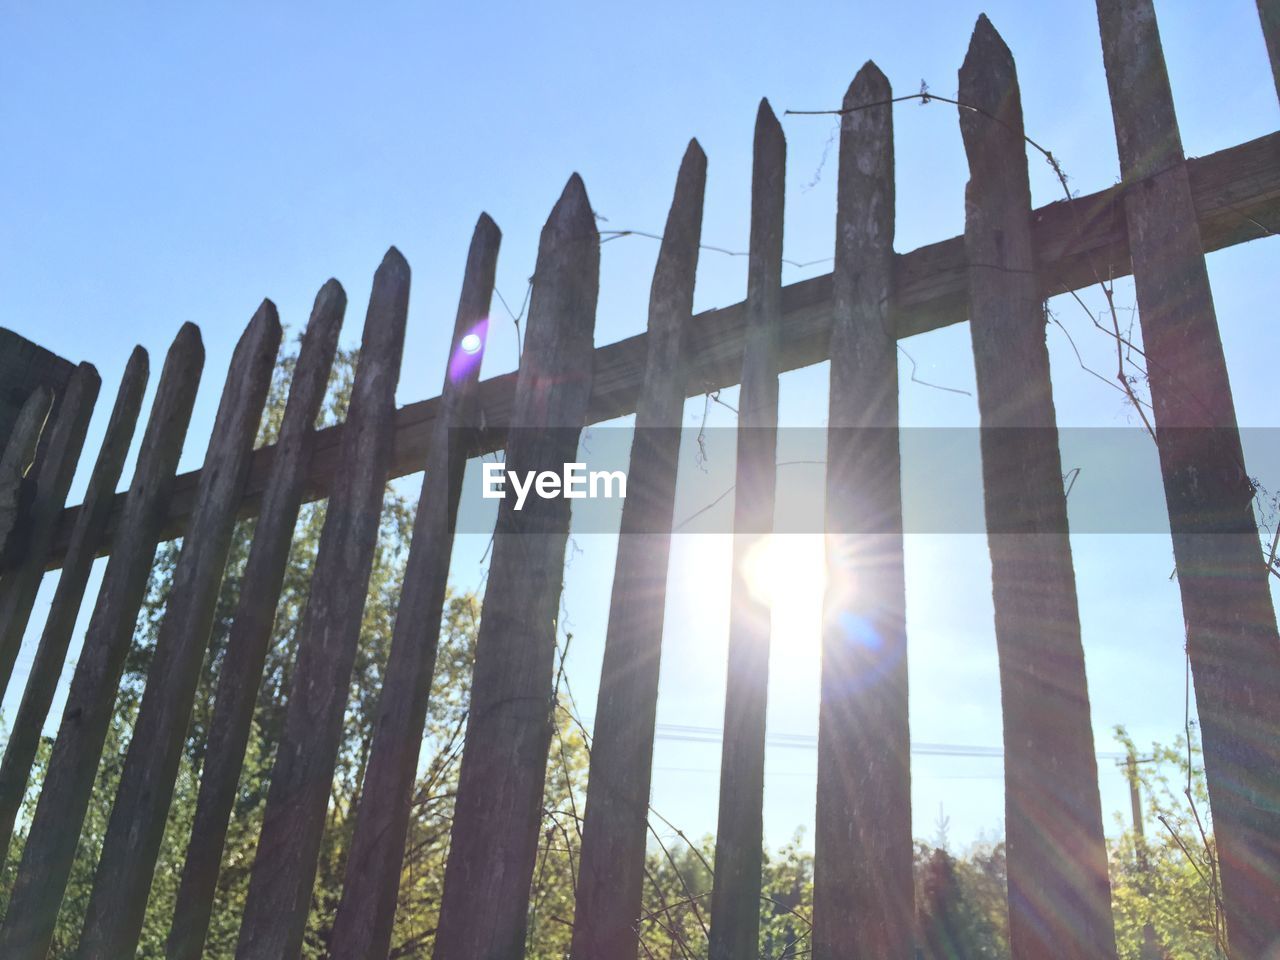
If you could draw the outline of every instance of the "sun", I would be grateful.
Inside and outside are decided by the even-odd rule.
[[[820,534],[772,534],[763,538],[750,548],[743,559],[740,571],[748,591],[755,600],[771,608],[774,637],[786,642],[790,650],[815,653],[821,646],[823,602],[827,581],[824,537]]]

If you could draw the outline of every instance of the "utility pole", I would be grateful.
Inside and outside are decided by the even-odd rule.
[[[1149,759],[1139,760],[1134,750],[1130,747],[1125,763],[1130,795],[1137,865],[1140,881],[1140,888],[1144,901],[1151,902],[1150,866],[1145,837],[1144,821],[1137,767],[1140,762],[1153,762]],[[1149,921],[1143,925],[1143,940],[1139,955],[1141,960],[1164,960],[1165,955],[1160,946],[1153,924]]]

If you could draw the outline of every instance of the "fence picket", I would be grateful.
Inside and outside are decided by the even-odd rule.
[[[1128,225],[1136,293],[1179,586],[1183,608],[1232,956],[1247,960],[1268,956],[1280,936],[1280,642],[1252,502],[1255,491],[1245,466],[1228,375],[1180,135],[1154,11],[1149,0],[1097,0],[1098,14],[1121,169],[1125,184],[1123,206]]]
[[[341,285],[331,278],[319,291],[298,353],[263,506],[256,523],[218,684],[202,769],[198,799],[166,949],[169,960],[199,960],[207,934],[227,828],[234,801],[292,539],[300,507],[303,480],[316,435],[315,422],[325,395],[347,300]]]
[[[651,288],[644,387],[638,400],[628,476],[629,497],[624,501],[591,753],[572,944],[573,960],[611,957],[623,960],[637,956],[661,647],[663,633],[670,536],[673,517],[681,427],[688,363],[687,334],[692,311],[706,180],[706,157],[696,140],[690,142],[680,168]]]
[[[404,852],[446,592],[458,507],[471,432],[478,424],[475,397],[487,331],[501,232],[488,215],[482,215],[474,228],[442,391],[442,414],[435,422],[382,689],[376,709],[377,719],[330,949],[331,957],[356,959],[385,956],[390,948]]]
[[[32,501],[27,508],[27,530],[23,538],[21,559],[0,579],[0,697],[7,688],[44,572],[44,558],[47,554],[78,463],[101,383],[97,370],[90,363],[82,363],[72,373],[51,424],[47,427],[48,437],[33,468]]]
[[[330,498],[298,644],[298,657],[282,737],[273,771],[236,954],[238,960],[277,960],[299,956],[311,895],[378,532],[391,447],[397,385],[402,359],[410,284],[410,267],[398,250],[392,246],[375,272],[344,437],[344,469]]]
[[[1031,204],[1019,88],[1013,57],[990,21],[980,16],[959,76],[960,124],[971,170],[966,195],[966,246],[969,258],[970,321],[981,422],[982,461],[1004,726],[1009,922],[1011,952],[1015,958],[1048,956],[1094,960],[1116,956],[1109,878],[1060,456],[1045,336],[1045,315],[1037,295],[1031,232]]]
[[[768,549],[773,523],[776,480],[776,447],[786,142],[783,132],[766,99],[758,109],[754,139],[746,326],[739,403],[730,622],[726,697],[710,932],[710,960],[728,960],[757,955],[763,835],[762,817],[766,703],[771,624],[769,606],[755,597],[745,575],[753,551]]]
[[[116,699],[117,688],[145,590],[203,366],[204,352],[198,328],[189,322],[182,327],[167,354],[133,476],[122,523],[114,543],[69,692],[0,933],[0,956],[17,960],[42,960],[48,951]]]
[[[16,535],[21,532],[21,524],[27,520],[28,503],[24,501],[30,490],[28,475],[54,399],[53,390],[43,384],[34,390],[26,400],[19,412],[12,431],[0,456],[0,559],[15,551]]]
[[[499,507],[476,651],[470,708],[434,953],[435,960],[523,956],[530,889],[539,835],[547,755],[555,721],[553,677],[562,578],[570,517],[569,499],[532,497],[518,513],[510,496]],[[569,180],[541,233],[505,468],[518,473],[555,469],[574,461],[592,383],[593,336],[599,277],[598,233],[584,185],[576,173]]]
[[[81,960],[113,960],[135,953],[189,723],[194,698],[211,630],[216,602],[234,532],[237,505],[270,384],[282,332],[274,304],[265,299],[242,335],[234,351],[205,457],[197,508],[179,554],[166,607],[112,807],[76,956]]]
[[[111,415],[85,494],[71,541],[0,765],[0,849],[7,849],[25,793],[43,728],[55,693],[95,556],[104,533],[115,489],[133,437],[149,374],[148,355],[140,346],[134,349],[126,366]]]
[[[814,960],[907,957],[913,953],[914,904],[904,558],[898,416],[897,344],[888,309],[892,278],[895,201],[893,128],[890,84],[873,62],[865,64],[846,92],[841,123],[826,479],[827,573],[819,728],[812,949]]]

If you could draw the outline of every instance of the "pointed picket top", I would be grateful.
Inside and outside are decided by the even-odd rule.
[[[203,370],[205,353],[201,332],[196,324],[188,321],[183,323],[167,351],[144,431],[137,459],[138,464],[149,463],[148,452],[153,446],[163,446],[166,452],[153,454],[156,466],[156,479],[166,482],[170,457],[175,447],[178,453],[172,456],[175,466],[184,442],[188,423]],[[129,490],[131,500],[136,486],[139,491],[136,499],[141,502],[151,497],[151,482],[136,468]],[[121,532],[137,520],[127,499],[119,528]]]
[[[312,313],[312,321],[331,322],[331,306],[340,306],[337,316],[339,324],[342,317],[341,309],[345,309],[347,298],[345,290],[340,282],[335,278],[330,278],[322,286],[318,292],[314,301]],[[312,326],[309,322],[308,329]]]
[[[768,139],[785,139],[781,125],[767,97],[761,99],[758,107],[755,130],[755,134],[758,142]]]
[[[757,115],[753,151],[746,312],[747,341],[744,347],[740,417],[740,426],[764,426],[776,422],[778,355],[777,333],[782,315],[781,297],[786,154],[785,135],[767,100],[762,98]]]
[[[687,231],[691,225],[700,228],[701,214],[707,167],[707,158],[697,138],[692,138],[686,148],[678,173],[672,206],[668,218],[664,238],[669,236],[673,227]],[[690,216],[696,212],[697,224],[690,224]],[[698,240],[695,229],[694,243]]]
[[[707,160],[706,155],[698,139],[695,137],[690,139],[682,160],[681,170],[683,171],[687,164],[697,163],[705,167]]]
[[[233,367],[248,355],[262,348],[264,338],[269,338],[274,334],[277,345],[282,331],[276,306],[271,300],[264,298],[239,339],[233,353],[232,363]]]
[[[852,296],[849,286],[865,279],[863,258],[872,249],[877,257],[891,247],[894,233],[894,174],[892,89],[887,78],[873,61],[868,60],[852,80],[845,94],[840,136],[837,205],[837,233],[835,277],[837,299]],[[849,304],[837,304],[837,315],[850,312]]]
[[[786,149],[785,134],[766,97],[760,101],[756,120],[753,149],[752,208],[752,236],[754,257],[757,228],[764,227],[777,232],[777,245],[780,259],[781,245],[782,211]]]
[[[446,391],[451,384],[477,380],[487,342],[488,316],[496,268],[497,252],[501,244],[502,234],[497,224],[485,211],[477,218],[468,252],[462,290],[456,314],[445,386]]]
[[[317,403],[316,394],[322,395],[326,390],[348,301],[344,288],[336,278],[329,278],[316,294],[308,321],[301,337],[298,355],[293,371],[285,413],[280,426],[280,440],[300,434],[313,429],[315,416],[311,414],[294,425],[288,411],[294,404],[309,409]],[[305,381],[306,387],[300,385]]]
[[[682,329],[689,318],[685,315],[690,311],[701,234],[706,180],[707,158],[697,140],[691,139],[682,158],[651,287],[649,329]]]
[[[758,110],[755,126],[753,150],[753,187],[759,184],[763,178],[776,176],[780,183],[785,165],[786,143],[782,127],[767,98],[762,98]]]
[[[410,265],[396,246],[390,246],[374,275],[362,338],[358,365],[368,363],[385,367],[386,374],[398,381],[411,277]],[[373,379],[366,378],[367,389],[377,393]],[[354,393],[347,418],[356,407]]]
[[[236,416],[253,418],[255,427],[261,415],[262,402],[255,399],[260,390],[264,367],[273,366],[283,333],[275,304],[269,299],[264,298],[238,340],[233,352],[219,412],[220,416],[224,404],[228,411],[236,410]],[[234,430],[230,430],[227,442],[229,450],[235,450]],[[268,386],[270,377],[266,374]]]
[[[402,274],[407,278],[410,272],[409,265],[402,252],[393,244],[387,250],[375,274],[375,279],[380,275],[390,274],[393,270],[396,274]]]
[[[843,109],[847,111],[859,109],[883,103],[891,99],[892,93],[889,80],[873,60],[868,60],[859,70],[847,89],[842,105]]]
[[[178,333],[172,342],[166,356],[164,367],[168,368],[171,363],[176,365],[183,363],[199,362],[202,367],[204,359],[204,348],[201,331],[195,323],[188,321],[183,323]]]
[[[525,394],[544,393],[571,376],[581,388],[589,388],[591,360],[580,351],[592,349],[600,263],[599,235],[589,197],[579,173],[571,174],[541,233],[531,293],[514,409],[538,420],[551,409],[539,406],[545,401],[557,406],[565,405],[569,397],[563,390],[548,391],[542,401],[532,401]],[[511,422],[513,426],[525,425],[519,417]],[[559,423],[558,416],[552,415],[549,423]],[[574,409],[572,401],[564,409]]]
[[[969,109],[960,108],[962,129],[978,124],[992,124],[991,116],[997,118],[1022,137],[1022,115],[1015,62],[1011,51],[989,19],[983,13],[977,20],[965,58],[959,72],[959,101],[991,115],[985,117]]]
[[[502,233],[497,224],[487,212],[482,211],[478,217],[473,232],[473,241],[478,239],[487,242],[493,242],[501,239]]]
[[[375,273],[369,308],[371,313],[376,305],[380,305],[383,297],[402,295],[407,298],[409,284],[411,276],[411,268],[403,255],[394,245],[389,247]]]
[[[598,233],[595,222],[595,218],[584,183],[580,175],[576,172],[570,176],[545,225],[541,240],[543,244],[550,242],[583,241],[598,242]]]
[[[149,352],[140,344],[134,347],[127,362],[122,378],[122,382],[134,383],[139,378],[145,379],[149,377]]]

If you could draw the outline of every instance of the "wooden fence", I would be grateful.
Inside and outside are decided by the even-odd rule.
[[[1265,235],[1280,218],[1280,132],[1194,160],[1184,159],[1151,0],[1097,0],[1123,179],[1115,188],[1033,209],[1015,61],[992,25],[980,17],[959,76],[958,115],[970,169],[964,236],[895,255],[892,90],[871,62],[856,75],[842,105],[834,272],[785,287],[781,279],[786,139],[767,101],[756,118],[747,299],[738,305],[692,316],[707,161],[694,141],[683,158],[653,281],[647,333],[593,350],[600,241],[583,181],[572,176],[542,232],[519,371],[481,382],[478,377],[501,234],[482,215],[468,255],[447,374],[439,397],[395,409],[410,284],[409,264],[392,247],[375,275],[346,421],[315,430],[347,300],[336,280],[321,288],[301,343],[277,442],[252,449],[282,334],[273,304],[265,300],[237,344],[201,470],[175,475],[204,361],[199,330],[184,325],[164,360],[129,490],[114,493],[140,414],[150,363],[140,347],[129,362],[81,505],[63,509],[100,383],[88,363],[71,373],[60,393],[32,390],[0,461],[0,531],[9,561],[0,584],[0,688],[8,684],[44,571],[61,572],[0,768],[0,841],[11,839],[95,556],[109,555],[0,930],[0,957],[43,958],[48,952],[158,542],[181,534],[183,543],[111,814],[76,956],[110,960],[135,954],[236,519],[258,516],[223,665],[167,951],[170,960],[200,957],[294,525],[305,500],[329,500],[237,950],[240,960],[297,957],[307,919],[386,481],[427,467],[331,945],[334,958],[387,956],[466,457],[503,447],[510,470],[555,469],[573,457],[582,426],[634,412],[636,429],[608,623],[576,891],[574,960],[637,956],[667,560],[674,500],[684,398],[741,383],[726,714],[708,951],[715,960],[755,956],[758,942],[769,610],[746,589],[739,560],[772,528],[779,372],[829,359],[831,370],[827,474],[828,568],[819,733],[812,957],[911,958],[915,945],[896,339],[968,319],[976,369],[1005,738],[1009,929],[1014,958],[1115,958],[1116,942],[1042,306],[1045,297],[1133,274],[1195,687],[1232,957],[1264,960],[1280,941],[1280,646],[1203,254]],[[434,958],[441,960],[522,957],[552,724],[555,636],[570,514],[568,499],[531,500],[522,512],[501,504],[490,561]],[[1277,3],[1259,0],[1274,66]],[[876,633],[874,645],[846,626],[852,618]]]

